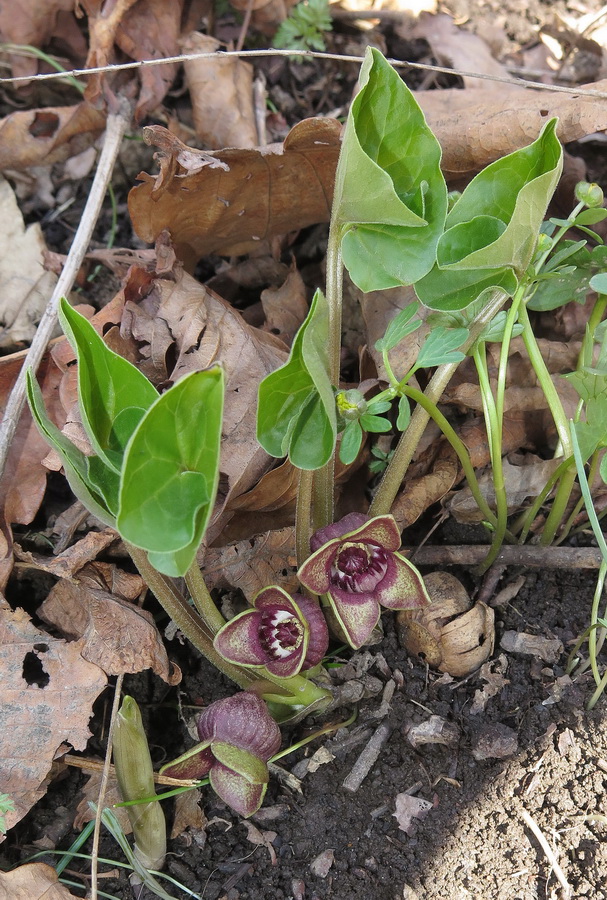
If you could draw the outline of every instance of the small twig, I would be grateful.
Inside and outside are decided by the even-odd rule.
[[[108,735],[106,754],[100,784],[95,817],[91,855],[91,876],[90,894],[91,900],[97,900],[98,856],[102,815],[110,772],[114,727],[120,703],[124,674],[117,677]]]
[[[26,378],[27,370],[37,371],[55,327],[60,299],[71,290],[85,255],[101,210],[124,134],[131,121],[131,106],[123,99],[119,112],[108,114],[104,143],[88,198],[77,230],[63,269],[40,322],[30,348],[9,397],[0,426],[0,478],[4,471],[9,449],[25,402]]]
[[[42,73],[34,75],[7,77],[0,78],[0,84],[15,84],[60,78],[86,76],[108,72],[113,73],[125,70],[133,70],[146,67],[179,63],[189,60],[236,57],[247,58],[293,56],[293,49],[262,49],[219,52],[203,52],[188,54],[87,68],[67,70],[61,73]],[[571,87],[483,73],[478,73],[457,69],[451,67],[417,63],[389,58],[387,62],[396,67],[455,75],[517,86],[529,89],[570,94],[582,97],[591,97],[599,99],[607,99],[607,91],[588,89],[584,86]],[[355,63],[360,65],[364,60],[362,56],[339,54],[298,49],[297,55],[309,59],[333,60],[343,63]]]
[[[556,569],[598,569],[602,561],[601,551],[596,547],[575,548],[533,545],[524,546],[514,545],[504,545],[496,559],[496,564],[507,566],[517,565],[536,568],[550,567]],[[475,566],[485,558],[487,551],[487,545],[458,545],[426,546],[420,548],[410,547],[401,549],[402,553],[414,560],[417,565],[452,565]]]
[[[263,148],[267,143],[266,116],[266,78],[261,72],[255,79],[253,83],[253,101],[256,131],[257,131],[258,145]]]
[[[557,860],[555,854],[537,824],[527,811],[522,808],[521,815],[525,822],[534,834],[552,867],[555,875],[563,889],[566,900],[572,896],[572,890],[564,873]]]
[[[344,789],[351,793],[355,793],[360,787],[363,781],[377,760],[382,749],[386,743],[392,731],[392,725],[388,722],[382,722],[374,732],[368,743],[359,756],[350,772],[344,780],[342,785]]]

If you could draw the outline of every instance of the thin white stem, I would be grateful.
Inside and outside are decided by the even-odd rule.
[[[55,327],[60,298],[68,294],[73,285],[87,250],[101,210],[124,134],[131,121],[131,107],[124,100],[117,114],[112,112],[108,117],[104,143],[86,205],[63,269],[43,315],[27,355],[8,400],[0,427],[0,478],[4,470],[9,450],[25,401],[27,370],[37,371]]]

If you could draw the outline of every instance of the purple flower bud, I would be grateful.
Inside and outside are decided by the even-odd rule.
[[[301,594],[296,594],[292,597],[280,587],[273,586],[261,590],[253,600],[254,609],[245,610],[229,622],[219,631],[214,640],[215,649],[227,660],[235,664],[252,667],[266,667],[271,674],[280,677],[289,677],[318,664],[325,654],[328,646],[328,631],[324,617],[317,602]]]
[[[204,710],[198,720],[197,727],[201,742],[185,754],[162,768],[161,773],[173,777],[187,779],[198,779],[208,775],[211,786],[218,795],[239,814],[245,817],[252,815],[261,806],[269,778],[267,762],[279,749],[281,741],[280,731],[263,701],[252,693],[244,692],[215,702]]]
[[[392,609],[405,609],[425,606],[429,601],[421,576],[413,565],[397,552],[401,544],[400,532],[393,517],[389,515],[379,516],[371,519],[359,513],[350,513],[338,522],[317,531],[311,539],[312,554],[300,568],[298,578],[303,585],[318,594],[327,596],[338,620],[351,645],[356,649],[368,641],[379,619],[380,605]]]

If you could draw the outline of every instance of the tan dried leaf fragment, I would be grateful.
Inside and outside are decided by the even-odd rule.
[[[84,750],[90,735],[88,727],[94,701],[105,687],[107,680],[102,668],[82,658],[83,640],[65,642],[36,629],[23,609],[11,610],[2,597],[0,601],[0,670],[2,674],[2,691],[0,697],[0,782],[3,792],[8,793],[15,804],[15,810],[6,815],[7,828],[14,826],[46,792],[45,782],[57,750],[66,742],[78,750]]]

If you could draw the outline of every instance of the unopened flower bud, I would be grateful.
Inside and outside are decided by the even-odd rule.
[[[589,208],[599,207],[603,205],[604,195],[602,190],[598,184],[581,181],[576,184],[575,191],[575,196],[578,201],[583,203]]]
[[[357,420],[367,411],[367,402],[361,392],[356,389],[352,389],[339,392],[336,397],[337,409],[342,418],[348,421]]]

